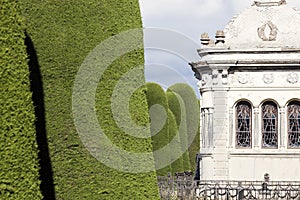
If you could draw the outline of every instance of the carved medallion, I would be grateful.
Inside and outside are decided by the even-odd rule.
[[[275,41],[276,39],[278,30],[276,26],[270,21],[266,22],[265,24],[258,28],[258,34],[259,38],[260,38],[264,41]],[[270,32],[269,33],[269,34],[266,33]]]
[[[264,74],[263,79],[263,80],[266,84],[270,84],[273,83],[274,79],[274,78],[273,74]]]
[[[249,82],[249,75],[247,74],[239,74],[238,76],[238,80],[240,84],[245,84]]]
[[[287,77],[287,81],[292,84],[294,84],[298,82],[299,78],[298,74],[294,73],[289,73]]]

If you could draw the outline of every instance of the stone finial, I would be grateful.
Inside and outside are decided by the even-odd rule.
[[[216,33],[215,37],[216,39],[216,44],[219,43],[225,43],[225,36],[224,31],[220,30],[219,29]]]
[[[267,173],[265,173],[264,176],[264,181],[267,182],[270,180],[270,175]]]
[[[202,45],[206,45],[205,46],[209,44],[210,40],[208,33],[202,33],[201,35],[201,39],[200,40]]]

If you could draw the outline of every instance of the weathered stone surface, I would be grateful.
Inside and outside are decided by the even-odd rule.
[[[201,96],[201,114],[202,130],[200,152],[202,159],[200,164],[201,180],[260,180],[264,173],[269,173],[274,180],[285,180],[294,181],[300,179],[299,160],[300,154],[298,149],[292,149],[288,147],[288,134],[287,105],[293,100],[300,100],[300,13],[287,5],[284,0],[256,0],[251,7],[233,19],[227,26],[223,32],[217,31],[216,36],[217,44],[204,46],[198,50],[201,60],[191,65],[200,80],[198,84]],[[262,147],[262,105],[267,101],[273,101],[278,107],[278,148],[269,149]],[[238,148],[236,132],[237,123],[236,116],[236,105],[241,101],[247,101],[251,106],[251,148]],[[290,162],[288,171],[284,170],[287,166]]]
[[[243,49],[272,47],[275,48],[285,47],[294,48],[300,48],[300,42],[299,34],[300,24],[300,15],[298,11],[285,4],[285,1],[268,0],[255,1],[252,7],[249,8],[243,12],[231,21],[224,30],[225,34],[225,45],[232,49],[237,49],[235,48]]]

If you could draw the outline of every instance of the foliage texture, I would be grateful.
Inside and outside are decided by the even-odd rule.
[[[1,12],[0,17],[0,55],[1,59],[0,82],[0,108],[0,170],[0,199],[41,199],[42,197],[39,186],[40,186],[37,150],[36,135],[34,124],[35,117],[33,103],[31,97],[29,76],[29,72],[27,62],[26,48],[24,44],[24,20],[20,15],[20,10],[15,1],[9,0],[0,0],[0,7]]]
[[[138,0],[66,0],[62,1],[54,0],[25,0],[19,3],[23,9],[23,14],[27,19],[27,32],[34,44],[36,51],[43,80],[46,117],[46,126],[48,137],[51,161],[53,168],[55,190],[57,199],[102,199],[159,199],[155,173],[134,174],[124,173],[108,168],[90,155],[81,142],[74,125],[72,115],[72,90],[76,74],[81,64],[90,51],[102,41],[123,31],[135,28],[141,28],[141,23]],[[117,59],[107,70],[100,81],[97,92],[97,112],[99,121],[106,134],[116,145],[133,152],[152,151],[151,140],[138,140],[126,135],[114,122],[110,106],[110,100],[114,87],[121,76],[135,66],[143,63],[143,50],[129,53]],[[130,104],[133,120],[143,124],[149,123],[148,108],[144,89],[142,88],[135,92]]]
[[[182,100],[185,105],[186,111],[185,109],[186,114],[183,114],[186,124],[187,140],[183,140],[186,142],[187,141],[192,141],[188,149],[188,153],[190,164],[191,169],[194,173],[196,165],[195,158],[196,154],[199,153],[200,143],[200,135],[199,131],[200,127],[199,120],[200,122],[199,105],[199,101],[196,96],[194,91],[193,90],[189,85],[183,83],[179,83],[172,86],[167,90],[167,94],[169,94],[169,102],[171,110],[175,113],[175,118],[176,116],[177,121],[179,121],[178,116],[179,113],[177,104],[178,104],[177,100],[183,99]],[[174,95],[175,93],[177,97],[181,97],[175,99],[173,95]],[[186,157],[185,162],[185,164],[187,159]],[[170,93],[174,93],[172,94],[170,96]],[[194,138],[192,137],[195,136]]]
[[[182,148],[182,152],[184,152],[182,156],[182,164],[183,168],[182,171],[189,171],[191,170],[189,154],[188,150],[184,151],[184,147],[187,146],[188,140],[187,126],[186,115],[187,115],[182,98],[176,93],[169,90],[169,91],[165,92],[168,100],[169,108],[173,114],[176,121],[175,128],[176,126],[177,132],[181,131],[182,135],[180,138],[180,144]]]

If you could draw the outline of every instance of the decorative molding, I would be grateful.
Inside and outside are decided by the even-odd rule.
[[[298,82],[299,81],[299,77],[298,74],[294,73],[289,73],[287,77],[287,81],[292,84],[294,84]]]
[[[263,40],[264,41],[275,41],[277,37],[277,34],[278,30],[276,26],[270,21],[266,22],[265,24],[258,28],[258,30],[257,30],[259,38]],[[267,37],[266,34],[266,28],[269,28],[270,29],[270,33]]]
[[[208,83],[209,79],[209,75],[208,74],[204,74],[202,77],[201,82],[202,86],[204,86]]]
[[[205,87],[205,86],[209,86],[211,83],[210,84],[212,77],[211,79],[211,75],[207,74],[203,74],[201,77],[200,81],[197,82],[198,89],[201,89]]]
[[[263,80],[266,84],[270,84],[274,82],[274,78],[273,74],[264,74],[263,76]]]
[[[238,77],[238,82],[241,84],[247,84],[249,81],[249,74],[239,74]]]
[[[218,74],[219,74],[218,70],[213,70],[212,73],[213,85],[217,85],[218,83]]]
[[[286,4],[286,0],[258,0],[254,1],[253,5],[255,5],[259,7],[272,6],[279,6],[284,5]]]
[[[226,69],[225,68],[222,72],[222,81],[223,85],[227,85],[228,83],[228,70]]]

